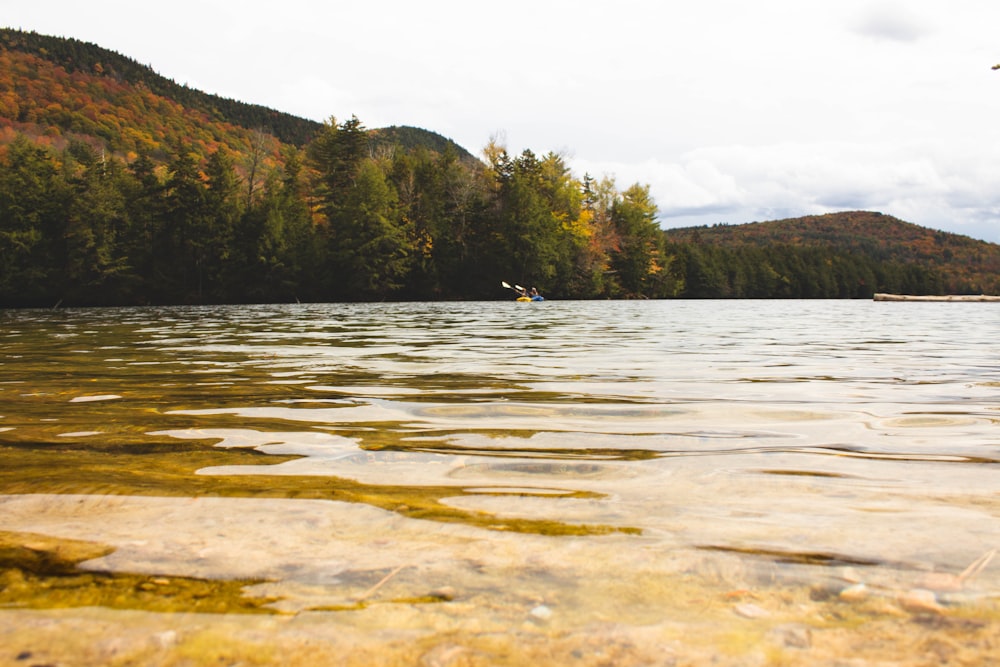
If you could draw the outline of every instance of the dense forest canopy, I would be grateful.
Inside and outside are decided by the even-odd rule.
[[[126,58],[87,43],[0,29],[0,306],[363,300],[510,298],[500,285],[502,279],[536,286],[552,298],[870,297],[874,291],[921,293],[997,293],[1000,246],[927,230],[878,214],[858,213],[759,224],[662,231],[648,186],[636,183],[621,190],[612,178],[574,175],[561,154],[510,153],[504,143],[490,139],[478,160],[446,138],[418,128],[397,127],[369,130],[355,117],[318,123],[201,93],[176,84]]]

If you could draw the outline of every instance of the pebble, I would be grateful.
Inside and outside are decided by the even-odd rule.
[[[444,586],[430,591],[430,596],[443,601],[452,601],[456,595],[456,590],[450,586]]]
[[[912,613],[935,613],[939,614],[945,611],[944,607],[938,603],[936,595],[932,591],[925,589],[911,589],[905,593],[901,594],[898,599],[899,604],[906,610]]]
[[[775,641],[788,648],[807,649],[811,647],[812,643],[812,634],[810,628],[802,625],[783,625],[773,629],[770,634]]]
[[[857,584],[862,583],[863,579],[858,571],[853,567],[848,566],[841,569],[840,574],[841,578],[845,581],[852,584]]]
[[[840,600],[847,602],[857,602],[867,599],[869,592],[867,586],[863,583],[858,583],[841,590],[838,596]]]
[[[529,614],[534,620],[546,622],[552,618],[553,612],[550,608],[545,605],[538,605],[531,610]]]
[[[421,656],[419,664],[425,667],[449,667],[460,664],[467,664],[469,651],[465,647],[453,644],[440,644]]]
[[[738,615],[750,619],[757,619],[769,617],[770,613],[765,609],[755,604],[749,603],[743,603],[738,605],[734,608],[734,612]]]
[[[842,584],[831,582],[824,582],[810,587],[809,594],[810,599],[814,601],[825,601],[838,596],[843,589]]]
[[[161,648],[166,649],[176,646],[178,642],[178,636],[176,631],[172,630],[161,632],[153,635],[154,642]]]

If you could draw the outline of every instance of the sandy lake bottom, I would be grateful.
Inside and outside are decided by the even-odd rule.
[[[8,569],[0,576],[4,601],[0,609],[0,665],[373,665],[508,665],[541,664],[604,665],[985,665],[1000,660],[997,601],[974,581],[960,590],[929,594],[928,573],[828,562],[775,563],[773,556],[644,547],[634,535],[576,538],[517,535],[460,526],[424,532],[418,522],[375,508],[319,501],[201,498],[181,501],[156,498],[37,495],[0,498],[6,528],[43,529],[43,533],[3,532],[0,554],[30,553],[59,576]]]

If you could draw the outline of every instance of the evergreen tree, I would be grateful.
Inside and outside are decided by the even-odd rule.
[[[215,300],[231,298],[241,300],[243,286],[235,278],[240,273],[234,265],[233,248],[236,229],[244,213],[241,183],[236,173],[234,160],[226,149],[221,148],[210,155],[206,165],[203,196],[204,206],[201,216],[199,240],[201,257],[199,295],[201,301],[203,289]]]
[[[125,197],[124,181],[126,176],[120,163],[115,159],[95,158],[85,160],[82,172],[73,182],[73,195],[70,201],[65,238],[66,248],[65,281],[64,292],[72,303],[109,304],[119,303],[134,278],[130,270],[127,242],[130,224]]]
[[[648,186],[636,184],[626,190],[612,205],[611,220],[618,236],[618,245],[611,255],[611,264],[626,295],[632,297],[644,297],[655,296],[664,260],[664,239],[656,220],[657,208],[650,195]]]
[[[32,304],[39,300],[52,299],[56,292],[53,281],[59,284],[65,256],[63,241],[65,226],[65,214],[69,194],[52,156],[44,149],[36,146],[19,134],[12,143],[7,146],[6,157],[0,169],[0,293],[7,304]]]
[[[159,293],[157,268],[163,263],[157,255],[165,250],[158,244],[165,215],[165,189],[156,173],[155,162],[145,153],[141,153],[128,167],[127,172],[120,182],[129,223],[123,243],[125,247],[124,252],[132,272],[132,279],[123,288],[123,292],[129,295],[128,302],[149,302]]]
[[[486,194],[488,178],[486,168],[480,164],[470,167],[460,162],[454,154],[446,151],[439,159],[435,168],[440,174],[440,195],[443,199],[441,217],[432,224],[432,258],[442,292],[446,295],[480,298],[489,292],[490,286],[496,285],[495,272],[492,279],[481,269],[486,258],[480,251],[486,247],[490,235],[491,205]]]
[[[337,264],[341,269],[343,285],[347,290],[345,297],[349,300],[381,299],[390,297],[403,287],[411,266],[413,250],[406,227],[400,218],[397,197],[378,164],[373,161],[365,161],[356,174],[355,184],[341,208],[337,228],[340,239],[335,251]]]
[[[211,256],[210,245],[211,225],[205,221],[206,203],[206,191],[192,155],[182,148],[169,166],[169,174],[164,190],[164,203],[163,218],[158,230],[158,236],[154,241],[156,248],[155,279],[161,279],[163,287],[161,298],[166,300],[198,303],[204,301],[207,264]]]
[[[288,301],[312,298],[318,292],[313,284],[318,264],[314,232],[302,182],[303,168],[299,151],[293,148],[286,151],[284,172],[273,170],[267,176],[261,194],[238,228],[235,242],[244,289],[239,299],[249,301]]]
[[[308,157],[317,174],[315,194],[328,218],[332,220],[338,217],[338,210],[352,186],[362,161],[368,156],[368,143],[367,132],[357,117],[353,117],[338,126],[335,118],[331,117],[308,147]]]

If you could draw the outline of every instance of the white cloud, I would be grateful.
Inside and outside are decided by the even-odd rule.
[[[951,153],[949,159],[942,159],[935,153],[946,150],[940,146],[920,144],[901,146],[820,142],[816,143],[786,143],[763,146],[736,145],[701,148],[683,154],[668,162],[653,160],[639,164],[575,162],[575,166],[596,175],[609,174],[622,184],[638,181],[650,183],[665,226],[738,223],[844,210],[877,210],[923,225],[1000,241],[996,214],[1000,207],[1000,193],[987,185],[994,179],[993,163]]]
[[[884,39],[903,42],[917,41],[931,32],[931,26],[913,9],[912,5],[892,2],[879,2],[866,6],[854,20],[851,27],[860,34],[877,39]]]

